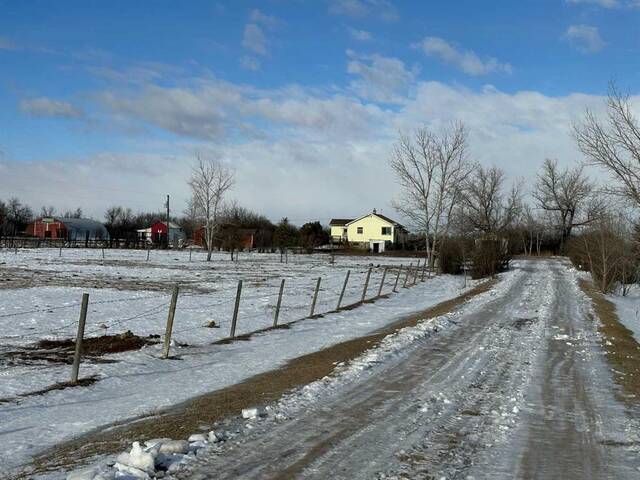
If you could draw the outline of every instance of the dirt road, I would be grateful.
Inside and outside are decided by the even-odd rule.
[[[639,478],[638,423],[632,407],[616,400],[616,387],[605,359],[588,304],[577,285],[574,273],[557,261],[523,262],[501,289],[483,303],[471,304],[449,317],[451,327],[416,341],[400,354],[311,402],[287,420],[255,422],[255,426],[214,452],[202,456],[186,471],[175,474],[180,479],[229,478],[520,478],[606,479]]]

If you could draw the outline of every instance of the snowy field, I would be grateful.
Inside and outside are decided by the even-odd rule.
[[[463,293],[463,279],[443,275],[361,307],[297,323],[294,328],[263,333],[246,342],[211,345],[228,336],[237,283],[241,278],[244,283],[237,330],[238,334],[271,326],[281,278],[286,280],[280,324],[307,317],[317,277],[323,278],[315,313],[334,311],[347,270],[352,271],[343,306],[360,300],[368,266],[374,265],[367,297],[377,296],[384,268],[406,264],[417,259],[355,256],[337,256],[333,265],[328,255],[290,255],[288,264],[281,263],[279,254],[241,254],[238,262],[231,262],[227,254],[215,255],[212,262],[206,262],[202,252],[176,252],[152,251],[147,262],[145,251],[106,251],[104,260],[100,250],[65,250],[45,249],[37,250],[0,251],[0,377],[0,437],[13,447],[0,453],[0,463],[15,468],[43,449],[102,425],[153,412],[189,398],[242,381],[247,377],[275,368],[288,360],[370,332],[407,315]],[[86,332],[88,337],[130,331],[139,336],[163,335],[171,289],[176,282],[181,287],[174,327],[173,352],[181,361],[160,360],[160,344],[108,356],[108,362],[85,361],[81,366],[80,377],[94,376],[99,380],[92,385],[48,392],[42,395],[22,396],[69,379],[70,365],[41,361],[20,362],[8,361],[10,352],[26,348],[41,339],[66,339],[75,337],[81,293],[90,293]],[[388,274],[382,293],[391,293],[396,275]],[[220,328],[207,327],[213,320]]]
[[[607,295],[607,298],[615,304],[619,319],[628,329],[632,331],[635,339],[640,343],[640,289],[637,285],[632,287],[626,296],[618,295]]]

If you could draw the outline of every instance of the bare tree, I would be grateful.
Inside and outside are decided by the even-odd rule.
[[[441,235],[446,235],[452,211],[461,199],[461,186],[469,175],[474,166],[467,160],[467,131],[462,123],[455,123],[438,135],[425,127],[417,129],[412,136],[401,134],[398,142],[395,146],[390,163],[402,189],[401,198],[393,202],[394,208],[407,219],[416,230],[425,234],[425,243],[427,256],[432,267]]]
[[[206,158],[198,152],[196,158],[197,162],[193,169],[189,183],[192,194],[192,205],[204,221],[204,239],[208,254],[207,261],[211,260],[215,236],[220,214],[225,196],[235,183],[235,172],[231,169],[212,158]]]
[[[479,232],[486,234],[500,234],[513,225],[520,214],[522,207],[520,184],[516,184],[505,195],[504,188],[505,175],[503,171],[495,166],[487,169],[479,166],[474,175],[468,178],[464,186],[460,211],[460,220],[467,230]]]
[[[631,199],[636,205],[640,207],[640,126],[632,111],[630,97],[622,93],[612,84],[610,88],[607,103],[607,113],[605,119],[600,119],[591,111],[587,111],[582,124],[574,126],[574,134],[579,148],[591,164],[602,167],[618,180],[619,185],[605,187],[606,192]]]
[[[50,205],[51,206],[42,206],[41,209],[40,216],[43,217],[51,217],[55,215],[55,211],[56,211],[55,207]]]
[[[560,237],[561,245],[564,245],[571,234],[574,227],[585,225],[593,221],[595,204],[592,195],[594,187],[580,165],[572,169],[567,168],[560,170],[556,160],[546,159],[539,174],[533,195],[541,209],[555,214]]]

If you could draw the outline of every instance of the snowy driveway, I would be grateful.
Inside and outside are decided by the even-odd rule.
[[[223,446],[202,453],[187,471],[175,473],[177,479],[229,478],[566,478],[595,479],[639,478],[638,423],[630,408],[617,401],[610,370],[605,361],[588,302],[577,286],[575,272],[557,261],[525,262],[491,293],[447,317],[449,326],[434,335],[423,336],[384,361],[336,380],[340,385],[319,382],[314,395],[300,395],[282,403],[278,417],[240,424],[240,435]]]

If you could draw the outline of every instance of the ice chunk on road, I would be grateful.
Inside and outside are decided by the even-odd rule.
[[[266,411],[264,407],[251,407],[242,410],[242,418],[247,419],[255,419],[259,417],[263,417],[266,416]]]
[[[116,462],[122,466],[131,467],[135,470],[138,470],[146,474],[155,473],[155,460],[158,450],[156,445],[147,451],[142,448],[139,442],[133,442],[131,451],[128,453],[124,452],[117,456]],[[130,468],[120,469],[118,470],[123,470],[134,475],[138,475],[138,472],[132,472]]]
[[[159,452],[165,454],[186,454],[189,450],[189,442],[182,440],[169,440],[161,442]]]

